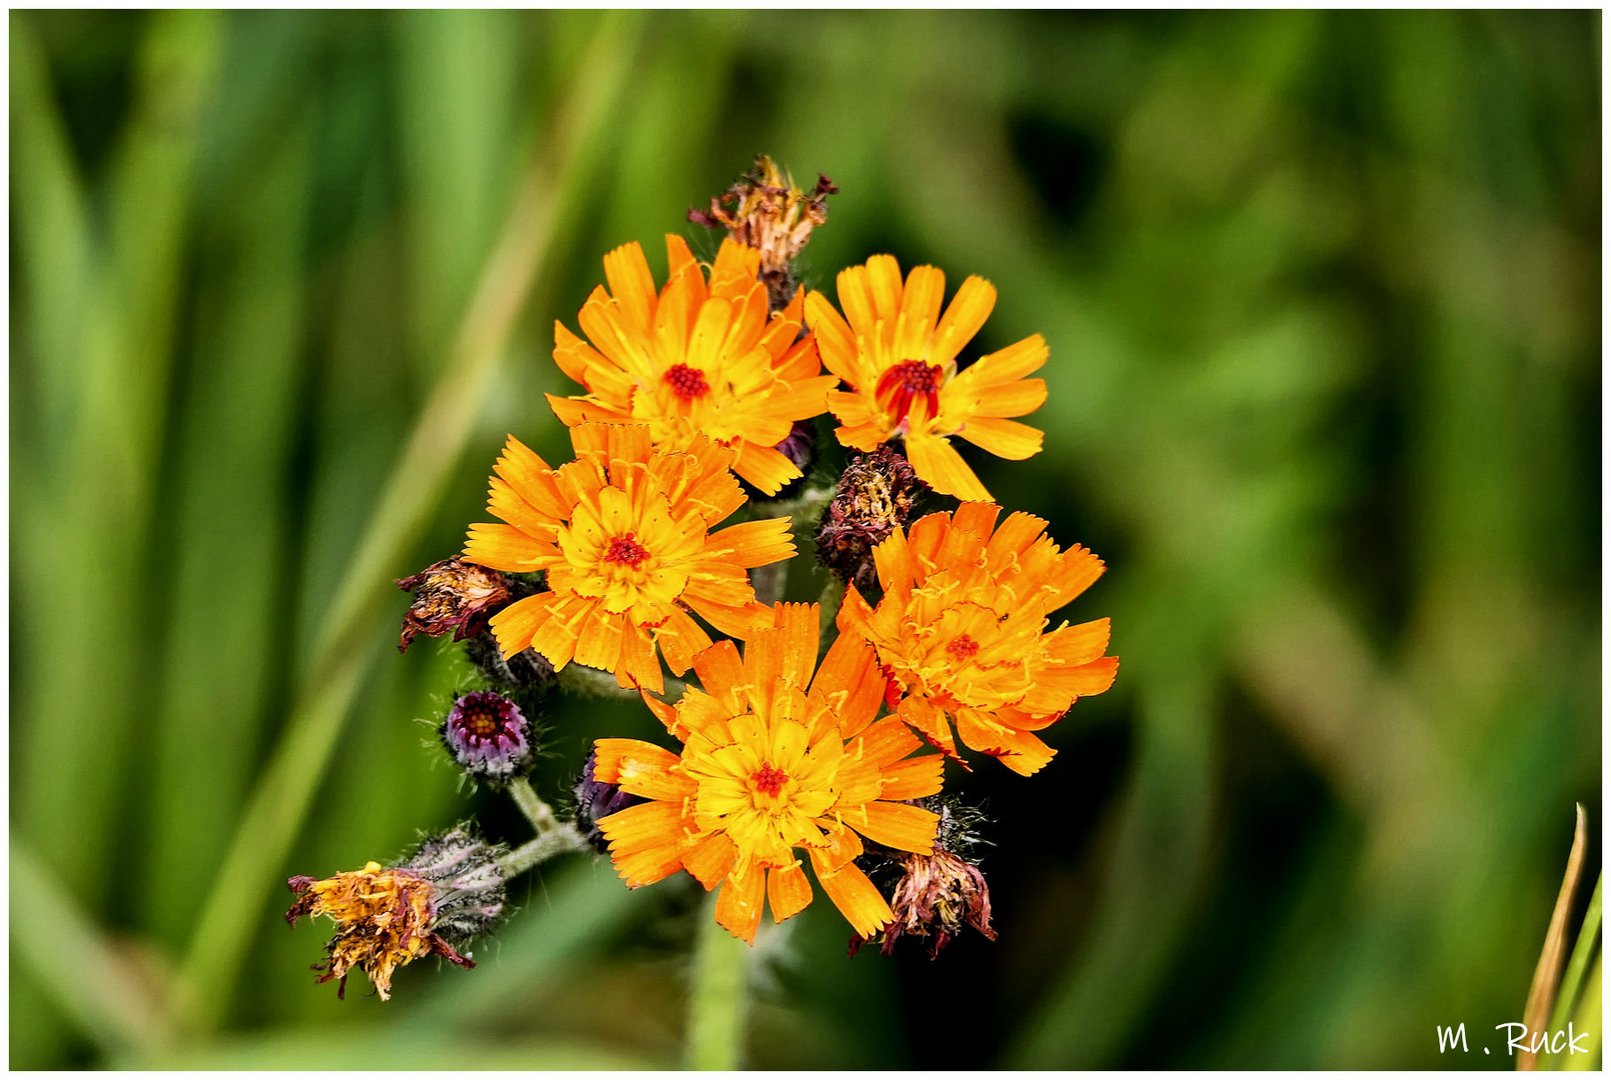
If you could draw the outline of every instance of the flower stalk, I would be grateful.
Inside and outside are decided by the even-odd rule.
[[[747,972],[746,963],[749,950],[744,943],[728,934],[713,916],[717,898],[713,894],[706,903],[707,913],[701,920],[694,955],[684,1062],[688,1069],[704,1071],[732,1071],[740,1066],[743,1049],[744,1016],[746,1009]]]

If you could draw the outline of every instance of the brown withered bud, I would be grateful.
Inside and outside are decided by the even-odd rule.
[[[871,550],[910,520],[917,498],[929,488],[915,473],[905,458],[888,444],[882,444],[873,453],[853,455],[842,476],[835,496],[824,510],[817,533],[816,546],[818,560],[866,595],[878,585]]]
[[[453,631],[455,642],[485,630],[489,617],[512,599],[509,583],[501,573],[454,557],[433,564],[415,575],[395,581],[399,588],[414,594],[414,599],[403,618],[399,649],[404,653],[418,634],[434,637]]]
[[[933,855],[908,855],[901,859],[903,873],[889,902],[895,919],[871,938],[852,937],[850,952],[853,956],[861,945],[878,940],[883,955],[890,956],[901,937],[926,938],[931,960],[969,925],[990,941],[998,937],[992,925],[988,884],[978,867],[961,856],[936,844]]]
[[[689,209],[688,221],[710,228],[724,228],[733,240],[761,251],[760,278],[767,287],[771,311],[783,310],[795,293],[797,282],[791,265],[815,228],[827,221],[826,198],[839,190],[821,173],[811,192],[802,191],[766,154],[758,155],[753,167],[723,193],[712,198],[708,211]]]

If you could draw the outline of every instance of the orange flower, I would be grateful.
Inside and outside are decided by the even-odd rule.
[[[826,392],[837,380],[822,374],[814,339],[801,337],[803,298],[798,293],[784,310],[769,317],[767,288],[758,278],[761,252],[730,239],[723,242],[708,280],[683,239],[667,235],[668,282],[658,295],[641,247],[633,242],[616,249],[603,259],[609,290],[597,286],[578,315],[585,341],[556,321],[554,358],[564,373],[590,391],[579,397],[547,396],[556,414],[568,427],[591,421],[648,423],[656,446],[685,451],[703,434],[735,451],[734,470],[763,493],[772,494],[802,473],[776,446],[789,436],[795,422],[820,415],[826,408]]]
[[[928,854],[933,848],[937,815],[904,802],[939,792],[943,759],[939,755],[907,756],[922,745],[895,716],[873,723],[885,685],[866,643],[841,635],[813,675],[819,638],[817,605],[779,604],[773,628],[751,634],[742,657],[732,642],[719,642],[693,661],[704,690],[689,688],[675,706],[643,696],[671,733],[685,743],[680,754],[629,738],[597,741],[593,777],[649,801],[600,819],[617,871],[631,888],[656,882],[682,868],[718,895],[716,921],[737,937],[752,942],[766,901],[778,923],[801,911],[813,897],[799,851],[808,856],[819,884],[859,934],[868,937],[893,919],[889,905],[854,861],[864,850],[861,837],[894,851]]]
[[[663,687],[656,647],[674,672],[680,675],[712,640],[688,614],[691,610],[723,634],[743,638],[756,628],[770,625],[771,611],[758,603],[745,570],[785,559],[795,554],[788,517],[751,521],[708,532],[746,501],[729,468],[734,452],[698,437],[685,452],[654,448],[645,425],[585,424],[570,430],[577,459],[555,470],[511,435],[490,482],[489,511],[504,523],[471,525],[464,559],[505,572],[545,572],[548,590],[503,607],[489,621],[505,659],[531,646],[559,671],[572,661],[615,673],[621,686]]]
[[[917,474],[939,492],[970,500],[989,500],[989,493],[947,439],[954,434],[1000,457],[1020,461],[1041,451],[1043,434],[1035,428],[1004,418],[1024,415],[1038,408],[1046,399],[1045,380],[1023,378],[1045,364],[1049,350],[1038,333],[985,357],[958,372],[957,355],[987,320],[997,297],[993,285],[974,275],[966,279],[942,316],[944,273],[930,265],[914,268],[903,284],[897,262],[891,255],[878,255],[837,275],[837,293],[849,323],[823,294],[811,292],[805,310],[826,368],[845,382],[849,390],[830,392],[827,405],[842,424],[836,432],[842,444],[865,452],[895,438],[904,438],[907,455]]]
[[[889,679],[889,701],[899,717],[947,755],[957,757],[950,721],[965,746],[999,758],[1011,770],[1027,776],[1043,767],[1056,753],[1034,734],[1062,716],[1078,697],[1105,692],[1117,674],[1118,658],[1104,655],[1110,638],[1107,618],[1045,632],[1049,615],[1081,594],[1105,570],[1101,559],[1079,545],[1063,552],[1043,533],[1045,521],[1016,512],[994,529],[1000,506],[966,502],[954,512],[928,515],[873,549],[878,578],[885,592],[875,609],[850,587],[839,616],[840,630],[867,638]]]

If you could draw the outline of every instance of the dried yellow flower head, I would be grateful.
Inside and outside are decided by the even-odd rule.
[[[821,173],[815,186],[809,193],[795,186],[789,176],[764,154],[756,157],[755,165],[725,192],[712,198],[709,211],[689,210],[689,221],[711,228],[725,228],[732,239],[761,252],[759,276],[768,289],[771,310],[782,310],[794,294],[796,285],[791,265],[815,228],[827,222],[826,198],[839,190]]]
[[[322,972],[317,983],[339,980],[338,996],[344,996],[346,978],[355,967],[369,977],[382,1001],[389,998],[394,970],[422,957],[434,954],[468,970],[476,965],[457,950],[491,929],[504,912],[505,894],[502,872],[496,860],[501,849],[486,845],[461,827],[424,841],[404,865],[389,869],[376,862],[320,880],[300,875],[287,881],[297,898],[285,916],[293,927],[301,916],[329,917],[338,927],[326,947],[329,959],[313,968]]]

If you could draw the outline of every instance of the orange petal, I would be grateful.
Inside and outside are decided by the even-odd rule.
[[[791,530],[791,518],[783,517],[745,522],[725,528],[710,534],[706,542],[705,555],[745,569],[755,568],[788,559],[796,553]]]
[[[871,722],[884,698],[886,679],[877,664],[876,654],[855,631],[839,633],[824,658],[811,685],[811,692],[821,697],[833,713],[842,739],[856,736]]]
[[[649,799],[674,801],[693,797],[698,785],[680,769],[681,758],[672,752],[639,740],[614,738],[596,740],[594,747],[594,777],[602,782],[618,784],[623,791]]]
[[[680,676],[688,670],[696,654],[711,645],[711,638],[687,613],[678,608],[674,608],[664,624],[654,630],[654,639],[666,662],[674,674]]]
[[[774,448],[745,441],[737,445],[737,454],[732,467],[742,477],[758,490],[767,495],[774,495],[786,484],[802,475],[800,469],[786,456]]]
[[[888,716],[870,726],[858,737],[851,741],[848,747],[852,755],[862,757],[880,770],[920,748],[922,744],[900,716]]]
[[[619,686],[627,689],[646,688],[659,694],[663,689],[663,673],[649,633],[646,629],[623,619],[620,656],[615,672]]]
[[[730,876],[723,882],[718,896],[715,914],[716,922],[736,937],[752,945],[762,914],[766,873],[761,867],[752,866],[741,876]]]
[[[568,639],[563,642],[553,640],[546,631],[551,620],[553,607],[560,599],[552,591],[521,599],[501,609],[490,618],[490,625],[505,660],[531,646],[543,654],[557,670],[569,662],[574,646],[574,639]],[[538,647],[540,638],[542,647]]]
[[[939,818],[932,812],[909,804],[879,801],[867,804],[858,811],[851,811],[846,814],[847,823],[869,839],[886,847],[923,854],[932,854],[934,838]]]
[[[884,779],[881,797],[887,800],[905,800],[922,798],[939,793],[943,785],[943,755],[930,754],[899,761],[884,767],[882,774]]]
[[[1051,760],[1056,753],[1036,736],[1028,732],[1009,728],[987,720],[985,716],[971,709],[959,709],[956,714],[957,736],[970,748],[997,758],[1012,771],[1027,776],[1037,772]]]
[[[1044,436],[1040,430],[1016,421],[987,416],[974,415],[969,417],[957,434],[962,438],[999,457],[1009,460],[1023,460],[1041,452]]]
[[[629,887],[635,888],[658,881],[681,868],[680,854],[684,844],[682,804],[655,801],[636,805],[600,819],[597,826],[610,842],[610,850],[615,869]]]
[[[822,888],[859,936],[866,938],[870,937],[894,918],[888,903],[864,873],[851,862],[836,871],[825,870],[817,855],[817,849],[811,849],[813,864]]]
[[[742,711],[742,704],[739,699],[738,689],[745,681],[743,664],[736,645],[731,641],[720,641],[695,656],[693,664],[695,671],[704,690],[723,704],[732,716]]]
[[[823,294],[814,291],[807,294],[805,307],[807,322],[815,339],[824,367],[852,387],[867,387],[873,380],[861,363],[854,333],[834,306]]]
[[[1093,621],[1061,628],[1044,636],[1043,643],[1049,656],[1058,664],[1070,667],[1088,663],[1102,656],[1110,640],[1110,619],[1103,618]]]
[[[920,736],[947,756],[960,761],[951,733],[946,713],[922,697],[908,694],[899,704],[897,714],[900,719],[911,726]]]
[[[842,825],[828,824],[824,844],[810,849],[814,866],[819,870],[835,871],[852,862],[863,854],[865,849],[859,836],[849,828]]]
[[[545,398],[558,419],[569,428],[591,422],[621,423],[632,420],[630,413],[609,407],[599,402],[578,397],[562,397],[552,394],[545,394]]]
[[[737,847],[724,832],[717,832],[707,836],[683,854],[683,867],[709,891],[731,872],[737,857]]]
[[[606,254],[603,261],[607,281],[614,299],[635,329],[646,334],[651,323],[656,297],[654,283],[641,246],[635,241],[621,246]]]
[[[493,569],[511,572],[529,572],[544,568],[552,559],[552,546],[541,543],[513,526],[497,523],[475,523],[470,526],[468,539],[463,550],[465,560]]]
[[[1019,379],[1039,369],[1045,364],[1049,354],[1043,335],[1034,334],[1002,349],[982,357],[959,376],[968,378],[978,387],[1006,384]]]
[[[1044,404],[1048,395],[1045,381],[1040,378],[1015,381],[998,386],[985,387],[972,395],[971,405],[965,412],[978,416],[993,417],[1011,417],[1024,415],[1037,409]]]
[[[979,276],[971,276],[965,280],[945,312],[936,328],[934,345],[929,354],[929,363],[945,365],[952,361],[964,346],[977,334],[993,309],[996,298],[996,289],[989,282]]]
[[[788,867],[771,870],[768,875],[768,899],[774,921],[779,923],[797,914],[809,904],[812,898],[812,891],[808,880],[801,866],[797,863]]]
[[[907,437],[906,444],[908,458],[916,474],[938,492],[967,500],[990,501],[990,494],[957,452],[943,437],[916,434]]]

